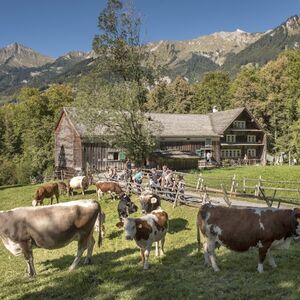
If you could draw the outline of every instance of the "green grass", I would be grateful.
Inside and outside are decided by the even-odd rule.
[[[118,203],[107,198],[101,201],[101,205],[106,214],[106,235],[101,248],[95,247],[93,259],[93,265],[87,266],[80,265],[75,271],[69,273],[68,268],[73,260],[76,249],[76,242],[57,250],[34,249],[35,264],[38,275],[35,279],[28,279],[25,275],[25,263],[23,257],[15,257],[0,244],[0,299],[177,299],[300,299],[300,279],[299,275],[300,255],[299,245],[292,245],[290,250],[277,250],[274,256],[279,268],[273,270],[266,264],[264,273],[259,275],[256,271],[258,254],[257,250],[244,253],[234,253],[222,247],[217,251],[217,257],[221,272],[215,273],[203,266],[203,256],[198,254],[196,248],[196,228],[195,224],[197,209],[183,206],[173,209],[170,203],[163,201],[162,206],[169,212],[170,222],[170,229],[167,235],[165,248],[166,256],[161,259],[155,257],[153,249],[150,255],[150,267],[149,271],[144,271],[139,263],[140,259],[139,251],[134,242],[125,240],[123,234],[115,225],[118,221],[116,207]],[[29,206],[36,186],[25,186],[0,189],[0,210],[21,206]],[[92,188],[84,198],[97,198]],[[62,201],[68,201],[68,197],[63,197]],[[77,195],[74,199],[79,199],[83,196]],[[133,201],[138,202],[135,196]]]

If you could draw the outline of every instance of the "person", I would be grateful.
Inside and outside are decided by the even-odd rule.
[[[152,168],[150,173],[149,176],[149,183],[151,187],[158,185],[159,176],[155,168]]]
[[[212,155],[210,151],[209,150],[206,154],[207,162],[211,164],[212,160],[211,161]]]
[[[246,153],[244,156],[244,157],[243,161],[246,166],[248,163],[248,157]]]
[[[140,169],[138,169],[134,176],[134,179],[135,183],[140,184],[142,184],[143,174],[142,170]]]

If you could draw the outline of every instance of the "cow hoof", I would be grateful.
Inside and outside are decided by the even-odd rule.
[[[220,269],[219,268],[215,268],[214,271],[215,272],[220,272]]]
[[[146,270],[150,269],[149,268],[149,265],[145,265],[145,263],[143,269]]]
[[[90,258],[86,258],[84,262],[84,265],[88,265],[92,264],[92,260]]]

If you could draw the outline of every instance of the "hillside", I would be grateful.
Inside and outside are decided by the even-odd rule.
[[[282,50],[300,47],[300,16],[292,16],[277,27],[264,33],[248,33],[238,29],[233,32],[218,32],[190,40],[180,41],[163,41],[147,44],[146,47],[155,59],[156,66],[163,66],[163,76],[168,77],[172,80],[178,75],[185,77],[191,82],[200,80],[204,73],[220,69],[229,72],[233,77],[238,72],[241,66],[249,63],[262,65],[275,58]],[[23,86],[28,84],[39,87],[46,87],[49,83],[71,81],[75,83],[82,74],[89,73],[93,68],[94,52],[70,52],[56,59],[51,58],[38,53],[29,48],[15,43],[4,48],[0,49],[0,103],[9,100]]]

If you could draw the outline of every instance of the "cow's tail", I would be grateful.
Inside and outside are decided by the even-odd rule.
[[[201,214],[201,207],[199,211],[200,212],[198,212],[196,224],[197,228],[197,238],[198,252],[200,252],[202,247],[200,234],[200,230]]]
[[[102,244],[102,228],[103,224],[102,215],[101,207],[100,206],[99,212],[97,217],[98,219],[99,225],[98,240],[98,246],[99,248]]]

